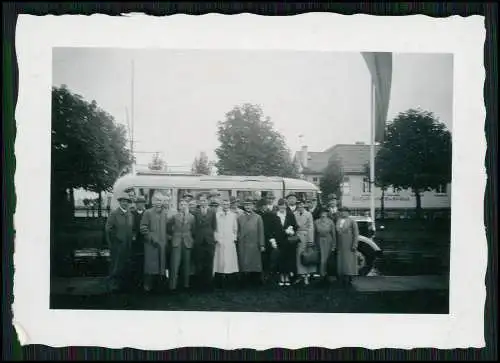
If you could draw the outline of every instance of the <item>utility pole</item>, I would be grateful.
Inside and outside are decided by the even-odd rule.
[[[134,158],[134,85],[135,87],[134,80],[134,61],[132,58],[131,65],[131,120],[130,124],[131,138],[131,153]],[[135,174],[135,162],[133,162],[132,165],[132,173]]]

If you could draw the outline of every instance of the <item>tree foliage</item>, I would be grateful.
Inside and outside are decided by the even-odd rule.
[[[226,121],[218,123],[218,138],[220,145],[215,151],[218,158],[216,166],[220,175],[254,175],[297,177],[296,167],[292,161],[290,151],[287,147],[283,136],[273,128],[273,124],[269,117],[265,117],[259,105],[246,104],[235,107],[226,114]]]
[[[392,185],[396,188],[406,189],[410,187],[415,194],[417,214],[419,214],[421,207],[421,193],[451,182],[452,146],[451,134],[433,113],[417,109],[411,109],[399,114],[387,128],[386,137],[381,148],[376,157],[376,177],[379,185]]]
[[[82,97],[71,92],[66,86],[52,88],[52,181],[51,181],[53,197],[65,198],[66,191],[81,188],[99,193],[110,189],[123,168],[132,163],[132,157],[127,147],[125,126],[115,123],[114,118],[106,112],[98,107],[95,101],[87,102]]]
[[[199,156],[200,157],[196,157],[193,163],[192,168],[192,172],[196,174],[209,175],[210,175],[211,171],[211,166],[208,157],[205,152],[201,152]]]
[[[151,162],[148,164],[148,168],[151,170],[156,171],[163,171],[167,169],[167,165],[165,161],[161,158],[159,153],[155,153],[152,158]]]
[[[342,193],[341,186],[343,182],[343,172],[342,165],[340,161],[334,153],[331,158],[330,158],[326,167],[323,171],[323,174],[320,180],[320,188],[324,197],[326,197],[332,194],[336,195],[339,201]]]

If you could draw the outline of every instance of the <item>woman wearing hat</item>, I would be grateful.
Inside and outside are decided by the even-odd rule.
[[[242,209],[241,209],[239,205],[240,201],[235,197],[230,197],[230,210],[234,213],[239,217],[240,215],[244,213]]]
[[[275,212],[278,217],[280,227],[276,237],[276,243],[279,253],[278,267],[279,277],[279,286],[291,286],[291,275],[295,272],[296,266],[296,245],[293,238],[296,234],[298,228],[294,214],[287,210],[285,199],[280,199],[278,202],[278,210]]]
[[[265,251],[264,228],[262,218],[253,209],[254,200],[249,198],[245,200],[244,207],[244,213],[238,217],[238,231],[237,248],[239,265],[239,269],[246,283],[258,284],[261,282],[262,264],[262,257],[261,253]]]
[[[298,244],[296,252],[297,274],[302,277],[302,279],[305,285],[309,285],[310,275],[316,272],[317,269],[315,265],[307,266],[302,263],[302,254],[308,246],[314,246],[314,223],[312,214],[305,209],[304,201],[297,201],[297,209],[294,213],[298,228],[297,235],[301,241]]]
[[[326,283],[327,273],[327,262],[332,252],[336,247],[336,230],[335,224],[328,216],[328,210],[322,209],[319,213],[319,218],[315,221],[315,225],[316,241],[320,249],[320,265],[319,267],[320,275]]]
[[[337,274],[340,281],[343,286],[348,287],[352,281],[352,276],[358,275],[357,258],[356,250],[357,251],[359,233],[357,223],[350,217],[349,208],[343,207],[339,209],[340,215],[336,225],[337,235]]]
[[[110,265],[109,288],[112,291],[119,290],[126,287],[126,280],[129,276],[130,268],[130,263],[131,247],[133,240],[133,217],[129,209],[129,205],[131,201],[129,195],[124,193],[118,197],[119,207],[110,213],[105,226],[106,238],[110,251]]]

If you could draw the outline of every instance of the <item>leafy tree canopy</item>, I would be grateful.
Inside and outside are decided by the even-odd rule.
[[[336,195],[338,199],[340,199],[341,193],[341,187],[343,180],[343,172],[342,165],[338,158],[333,154],[328,163],[326,167],[323,171],[323,174],[320,180],[320,187],[322,194],[325,198],[332,194]]]
[[[292,161],[290,152],[286,145],[284,137],[273,128],[273,124],[269,117],[265,117],[259,105],[245,104],[235,107],[227,113],[225,121],[218,123],[218,138],[220,145],[215,151],[218,158],[216,166],[220,175],[254,175],[297,177],[296,167]]]
[[[441,122],[431,112],[420,110],[411,109],[399,114],[387,128],[387,134],[381,149],[378,153],[376,161],[376,174],[380,184],[390,184],[397,188],[405,189],[411,188],[416,194],[436,188],[440,185],[449,183],[451,179],[452,149],[452,143],[451,134]]]
[[[167,165],[165,161],[160,157],[159,153],[155,153],[152,158],[152,161],[148,164],[148,168],[151,170],[156,171],[162,171],[167,169]]]
[[[209,175],[210,175],[211,171],[211,166],[209,162],[208,157],[205,152],[201,152],[199,156],[200,157],[196,157],[193,163],[192,168],[192,172],[196,174]]]
[[[96,192],[110,190],[120,171],[132,162],[132,157],[127,147],[125,126],[116,123],[113,117],[103,110],[99,108],[95,101],[87,102],[82,97],[71,92],[66,86],[52,88],[52,165],[53,175],[52,183],[55,189],[82,188]]]

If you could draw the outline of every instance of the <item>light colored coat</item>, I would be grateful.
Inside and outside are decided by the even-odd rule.
[[[357,223],[351,218],[339,218],[336,225],[337,233],[337,274],[343,276],[353,276],[358,275],[357,256],[355,251],[352,251],[352,247],[357,248],[359,233]]]
[[[144,212],[141,222],[140,230],[144,237],[144,273],[147,275],[164,275],[167,265],[166,261],[167,257],[167,251],[168,237],[167,228],[169,219],[168,212],[164,210],[157,212],[153,207]]]
[[[253,212],[241,214],[238,218],[238,241],[237,246],[239,265],[240,272],[262,272],[262,261],[261,248],[265,246],[264,231],[263,221],[260,215],[252,211]]]
[[[304,210],[302,214],[297,210],[294,213],[297,224],[297,236],[299,237],[300,241],[297,246],[296,260],[297,262],[297,272],[300,276],[300,274],[312,273],[316,272],[317,268],[316,266],[306,266],[302,264],[301,257],[302,252],[306,249],[307,245],[314,244],[314,223],[313,218],[311,213],[306,210]]]
[[[238,259],[235,241],[237,240],[238,227],[238,223],[237,221],[238,217],[233,211],[228,211],[226,215],[222,210],[216,214],[217,222],[217,228],[215,232],[215,237],[216,243],[214,261],[214,273],[218,273],[227,274],[234,273],[239,271],[238,264]]]

